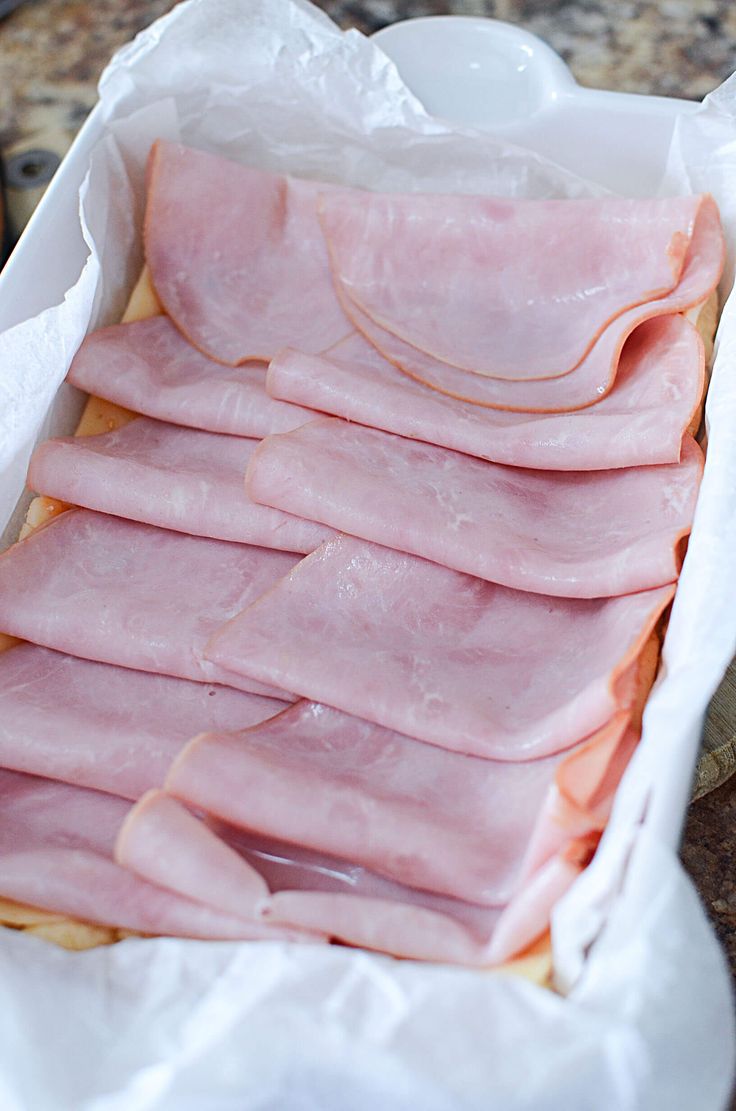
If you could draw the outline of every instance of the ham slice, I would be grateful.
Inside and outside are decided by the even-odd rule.
[[[403,887],[335,858],[219,828],[223,841],[162,792],[153,792],[131,810],[117,843],[117,859],[143,877],[154,874],[172,890],[183,893],[216,910],[260,913],[260,920],[319,934],[350,944],[401,957],[484,967],[516,954],[535,940],[548,928],[551,907],[581,870],[587,840],[576,842],[544,866],[504,910],[482,907]],[[263,899],[257,876],[267,881],[271,896]],[[237,849],[239,860],[228,854],[227,844]],[[503,928],[496,943],[496,931]]]
[[[631,669],[674,590],[670,587],[604,600],[559,599],[509,590],[414,557],[344,536],[333,539],[306,558],[277,585],[212,637],[205,655],[219,667],[288,690],[441,747],[490,758],[515,760],[535,758],[568,748],[604,724],[633,698]]]
[[[580,364],[607,327],[628,310],[667,296],[678,284],[699,217],[706,208],[718,215],[711,197],[628,200],[623,199],[511,201],[469,196],[362,194],[344,192],[320,198],[320,217],[328,245],[333,277],[348,314],[354,307],[386,333],[442,363],[502,381],[544,380],[564,376]]]
[[[142,417],[118,429],[100,435],[49,440],[39,446],[31,458],[27,484],[37,491],[72,504],[190,534],[296,552],[310,552],[331,534],[329,529],[264,506],[255,505],[246,495],[243,485],[244,472],[259,441],[183,428]]]
[[[154,878],[169,889],[222,912],[258,915],[262,923],[300,922],[295,928],[397,956],[475,965],[480,964],[500,911],[409,889],[342,860],[246,834],[238,834],[221,825],[211,830],[163,792],[151,792],[130,811],[117,841],[116,860],[145,879]]]
[[[381,328],[351,301],[349,309],[352,322],[386,358],[412,377],[449,396],[492,408],[527,413],[555,413],[579,410],[599,401],[612,390],[623,344],[637,326],[656,316],[682,312],[702,303],[715,288],[722,272],[724,259],[724,243],[717,208],[709,197],[702,206],[679,284],[665,297],[626,310],[606,329],[574,370],[560,378],[531,381],[487,378],[440,361]]]
[[[110,326],[91,333],[85,338],[70,367],[68,379],[74,386],[138,413],[177,424],[225,434],[259,438],[272,432],[289,431],[310,416],[297,406],[274,400],[265,393],[265,370],[259,365],[228,368],[203,355],[182,336],[166,316],[157,316],[150,319]]]
[[[281,692],[255,681],[224,672],[203,657],[203,647],[215,630],[284,576],[298,558],[278,551],[189,536],[84,510],[70,510],[0,556],[0,629],[11,635],[84,658],[207,683],[220,682],[256,693],[278,697]]]
[[[120,867],[111,858],[116,835],[130,804],[113,796],[0,769],[0,895],[13,900],[94,923],[148,933],[197,938],[224,939],[288,938],[305,936],[302,931],[271,929],[263,922],[238,917],[147,882]]]
[[[690,531],[703,467],[703,453],[690,436],[684,444],[682,463],[580,474],[522,470],[488,462],[326,416],[289,433],[266,438],[252,455],[245,486],[254,501],[334,528],[512,588],[558,596],[592,598],[631,593],[675,581],[681,568],[681,543]]]
[[[161,791],[153,789],[147,792],[128,814],[120,829],[115,846],[116,861],[151,882],[173,890],[225,912],[248,920],[259,917],[261,905],[269,893],[267,885],[256,869],[186,809]]]
[[[258,171],[223,158],[160,140],[151,150],[144,235],[146,259],[158,298],[184,335],[199,349],[226,364],[237,365],[251,359],[269,360],[287,342],[317,353],[351,331],[333,291],[326,251],[316,211],[318,194],[331,187]]]
[[[301,702],[262,724],[238,732],[202,734],[189,743],[174,762],[166,778],[166,790],[194,807],[239,827],[356,862],[399,883],[483,905],[504,905],[515,890],[526,850],[542,803],[553,787],[562,757],[554,756],[527,763],[504,763],[442,750],[319,704]],[[604,736],[586,744],[586,755],[572,775],[573,786],[586,778],[601,781],[629,722],[622,714]],[[567,831],[587,832],[591,825],[582,805],[574,818],[572,805],[565,816],[557,809]],[[594,750],[602,745],[607,749],[601,759]]]
[[[0,655],[0,766],[112,793],[135,800],[150,788],[162,785],[171,763],[187,741],[198,731],[240,729],[278,713],[286,704],[226,687],[194,682],[89,661],[24,643]]]
[[[582,471],[678,462],[684,433],[698,407],[704,384],[703,346],[697,331],[685,318],[676,315],[658,317],[638,327],[624,346],[613,390],[595,405],[570,414],[521,414],[492,409],[446,396],[401,373],[357,332],[317,358],[288,348],[277,355],[269,366],[266,389],[274,397],[408,437],[500,463],[538,469]]]

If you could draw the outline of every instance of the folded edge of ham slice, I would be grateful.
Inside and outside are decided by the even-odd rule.
[[[704,351],[698,331],[682,315],[656,317],[637,328],[624,346],[613,390],[595,405],[572,413],[522,414],[488,408],[447,396],[400,372],[357,332],[318,357],[286,348],[270,362],[266,385],[271,396],[360,423],[504,464],[538,469],[583,471],[678,462],[684,435],[698,408],[704,385]]]
[[[310,414],[295,405],[275,400],[265,392],[265,371],[262,365],[247,365],[231,369],[205,356],[189,343],[165,315],[106,327],[89,334],[78,349],[68,373],[68,381],[74,386],[138,413],[172,423],[218,433],[259,438],[272,432],[287,431],[303,422]]]
[[[130,807],[126,801],[107,794],[5,770],[0,770],[0,895],[21,903],[67,915],[84,921],[152,934],[208,939],[304,938],[303,931],[268,929],[266,923],[242,918],[146,881],[117,865],[112,858],[115,837]]]
[[[444,750],[318,704],[301,702],[260,725],[230,733],[205,733],[191,741],[175,760],[165,780],[166,790],[191,806],[247,830],[351,860],[402,884],[489,906],[506,904],[517,886],[523,860],[539,815],[558,780],[567,783],[577,804],[563,814],[559,806],[549,814],[559,831],[585,832],[598,825],[598,814],[585,809],[585,800],[598,790],[629,723],[625,712],[574,752],[578,759],[566,774],[560,769],[573,754],[520,763],[491,761]],[[540,830],[535,840],[550,844]]]
[[[73,509],[61,514],[0,555],[0,631],[87,659],[204,682],[225,684],[266,696],[285,697],[281,690],[213,667],[203,656],[203,647],[218,627],[279,580],[299,561],[297,556],[280,551],[191,536],[81,509]]]
[[[48,440],[37,447],[31,458],[27,483],[32,489],[70,504],[184,533],[301,553],[313,551],[332,531],[309,521],[252,502],[243,488],[243,477],[258,440],[188,429],[142,417],[118,429],[99,435]]]
[[[216,910],[257,910],[262,921],[289,929],[300,930],[399,957],[487,968],[521,952],[546,931],[554,903],[576,878],[590,854],[591,838],[579,838],[542,867],[505,909],[485,908],[404,888],[340,860],[251,838],[248,834],[234,841],[221,829],[216,832],[192,816],[183,806],[161,792],[153,792],[131,809],[117,843],[117,859],[143,877],[154,876],[162,883]],[[260,900],[262,889],[253,872],[261,876],[272,894]],[[229,855],[228,844],[236,848],[239,860]],[[225,873],[217,871],[228,854]],[[503,924],[503,932],[496,940],[497,925]]]
[[[276,928],[298,930],[406,958],[479,965],[500,912],[492,908],[469,907],[454,900],[413,892],[345,863],[295,849],[284,856],[280,846],[244,836],[228,845],[221,830],[215,832],[165,793],[156,791],[145,797],[130,811],[116,843],[116,860],[130,870],[225,914],[235,909],[258,915],[265,929],[272,922]],[[477,925],[472,929],[452,913],[454,909]]]
[[[702,452],[691,436],[686,439],[681,463],[606,472],[564,473],[523,470],[489,462],[331,417],[322,417],[286,434],[267,437],[255,450],[247,470],[246,489],[254,501],[397,550],[412,553],[451,568],[516,589],[564,597],[607,597],[644,590],[676,581],[682,561],[682,542],[690,532],[704,462]]]
[[[562,599],[510,590],[377,545],[340,535],[319,548],[262,597],[216,633],[205,649],[206,656],[224,669],[287,689],[415,738],[472,755],[511,760],[528,759],[566,749],[593,732],[632,701],[637,659],[675,590],[671,586],[604,600]]]
[[[157,295],[179,329],[196,347],[224,363],[236,365],[250,359],[269,360],[286,341],[315,352],[329,346],[351,330],[335,296],[317,210],[317,195],[336,187],[259,171],[216,155],[160,140],[152,147],[148,171],[148,191],[144,230],[145,255]]]
[[[383,331],[437,360],[478,375],[509,381],[552,379],[567,374],[578,366],[606,327],[628,309],[665,296],[677,285],[700,212],[712,199],[699,196],[652,199],[506,200],[484,197],[343,192],[320,197],[320,218],[327,242],[333,277],[348,314],[354,305]]]
[[[392,334],[382,330],[354,304],[349,305],[349,314],[356,328],[392,363],[407,374],[445,395],[479,405],[502,410],[531,413],[556,413],[577,411],[598,402],[612,390],[624,345],[635,328],[659,315],[683,312],[704,302],[717,286],[724,264],[725,246],[717,208],[709,198],[702,208],[680,282],[671,292],[661,299],[629,309],[616,319],[615,326],[607,328],[576,368],[562,378],[533,381],[505,381],[483,377],[449,365],[417,350]]]
[[[207,730],[235,730],[265,719],[286,708],[283,702],[234,689],[90,661],[29,644],[20,644],[0,655],[0,766],[108,792],[134,801],[151,787],[162,785],[173,760],[195,733]]]

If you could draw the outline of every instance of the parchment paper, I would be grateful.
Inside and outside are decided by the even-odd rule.
[[[708,410],[710,449],[697,517],[665,647],[665,673],[648,705],[643,741],[625,778],[601,852],[555,913],[553,940],[560,996],[507,976],[402,962],[340,948],[137,939],[83,954],[68,954],[27,936],[0,930],[0,1107],[80,1111],[216,1109],[476,1109],[715,1109],[724,1106],[734,1063],[733,1011],[725,963],[675,851],[678,824],[684,810],[703,710],[736,645],[736,423],[736,306],[724,311]],[[190,0],[123,49],[103,76],[100,92],[109,135],[95,152],[81,202],[91,259],[64,304],[0,337],[0,452],[3,525],[19,496],[30,446],[50,421],[71,427],[73,400],[67,393],[50,416],[48,408],[86,326],[113,320],[141,260],[137,236],[144,156],[153,135],[165,135],[263,167],[376,188],[473,191],[509,196],[577,196],[598,191],[532,154],[429,118],[380,51],[356,32],[340,33],[323,14],[302,1]],[[728,92],[676,141],[669,190],[701,188],[691,151],[709,156],[709,112],[734,122],[732,93]],[[736,151],[723,150],[715,183],[733,244]]]

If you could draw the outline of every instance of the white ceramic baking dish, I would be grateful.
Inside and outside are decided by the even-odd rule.
[[[483,19],[442,17],[399,23],[375,35],[375,41],[396,63],[402,77],[431,113],[486,131],[529,148],[602,185],[630,195],[654,194],[660,184],[676,119],[694,113],[697,106],[687,102],[589,90],[578,87],[561,59],[535,36],[506,24]],[[354,1054],[368,1045],[371,1053],[378,1052],[377,1030],[384,1028],[378,1009],[362,1044],[359,1017],[371,1007],[413,1008],[412,1037],[424,1055],[413,1091],[430,1082],[433,1063],[444,1076],[453,1071],[449,1062],[430,1062],[426,1054],[436,1035],[423,993],[430,992],[435,1008],[455,999],[461,1007],[466,1040],[456,1057],[459,1077],[488,1059],[499,1077],[507,1055],[498,1044],[488,1056],[485,1041],[491,1006],[505,1019],[513,1014],[524,1031],[526,1004],[543,1034],[550,1057],[540,1061],[541,1083],[564,1053],[553,1056],[555,1031],[564,1039],[564,1000],[525,997],[527,985],[499,986],[486,997],[487,980],[446,969],[426,971],[408,965],[390,966],[368,956],[336,950],[324,956],[306,949],[300,956],[306,985],[310,968],[330,961],[326,975],[332,982],[338,966],[346,973],[341,990],[365,992],[360,1008],[338,1023],[340,1037],[345,1037],[345,1053]],[[78,223],[78,192],[88,168],[91,153],[116,109],[95,108],[75,141],[0,278],[0,332],[60,303],[83,269],[89,251]],[[647,809],[645,827],[651,837],[673,850],[679,841],[703,718],[688,718],[662,786]],[[63,963],[46,961],[40,974],[89,1002],[102,978],[136,975],[141,993],[146,959],[142,950],[126,943],[81,964],[65,953]],[[168,1013],[174,1023],[178,1007],[196,1005],[197,951],[213,967],[221,967],[223,948],[205,953],[204,943],[167,943],[156,948],[159,964],[166,952],[180,962],[181,975],[174,977]],[[289,1021],[301,1040],[290,1048],[289,1062],[297,1051],[307,1053],[311,1038],[320,1037],[307,987],[292,988],[285,972],[280,983],[291,1010]],[[571,996],[569,1012],[575,1011],[576,1036],[588,1027],[594,1040],[589,996],[581,1011]],[[608,914],[604,903],[599,915],[583,923],[583,953]],[[460,1103],[435,1101],[427,1086],[423,1094],[400,1106],[455,1107]],[[141,1035],[134,1047],[144,1085],[147,1040]],[[20,978],[10,1002],[17,1010],[26,998],[26,983]],[[330,1099],[292,1106],[346,1107],[332,1091]],[[175,1107],[169,1103],[113,1102],[109,1107]],[[329,1015],[321,1015],[326,1030],[344,1004],[333,998]],[[725,1005],[721,991],[711,1022],[722,1022]],[[165,1029],[167,1020],[157,998],[149,1004]],[[61,1006],[58,992],[48,997],[49,1013]],[[72,418],[67,412],[67,427],[57,421],[54,430],[72,432]],[[457,1024],[454,1016],[447,1019],[444,1034],[448,1036]],[[14,538],[18,515],[5,532],[8,541]],[[710,960],[709,971],[716,980],[723,973]],[[589,1041],[584,1051],[590,1062],[596,1046]],[[243,954],[243,976],[248,976],[249,955]],[[472,1014],[464,998],[474,999],[478,1009]],[[275,1012],[273,1029],[280,1029],[281,1011]],[[257,1029],[266,1029],[261,1011],[257,1013]],[[488,1077],[478,1072],[477,1083],[488,1086]],[[213,3],[234,12],[238,4]],[[252,8],[265,11],[269,7],[254,0]],[[115,1027],[110,1019],[108,1034],[112,1044]],[[661,1059],[651,1067],[664,1074]],[[195,2],[191,9],[204,11],[205,4]],[[428,1028],[423,1030],[421,1016],[426,1013]],[[12,953],[16,941],[9,938],[8,949]],[[342,1075],[354,1081],[354,1069]],[[350,1107],[379,1105],[357,1102]],[[36,973],[28,967],[29,984]],[[601,1102],[606,1108],[624,1104]],[[312,1091],[325,1093],[316,1082]]]

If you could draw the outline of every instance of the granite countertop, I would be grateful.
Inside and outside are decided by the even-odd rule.
[[[625,0],[590,0],[576,3],[554,0],[456,0],[447,4],[406,0],[322,0],[320,6],[343,26],[372,32],[398,19],[437,14],[488,15],[522,25],[541,36],[566,59],[578,81],[588,86],[699,99],[736,69],[736,7],[725,0],[662,0],[653,4]],[[53,132],[71,139],[96,100],[96,80],[113,51],[173,5],[169,0],[98,0],[94,5],[76,0],[29,0],[0,24],[0,150],[32,142],[40,134]],[[691,806],[682,854],[736,972],[736,775],[731,781]]]

